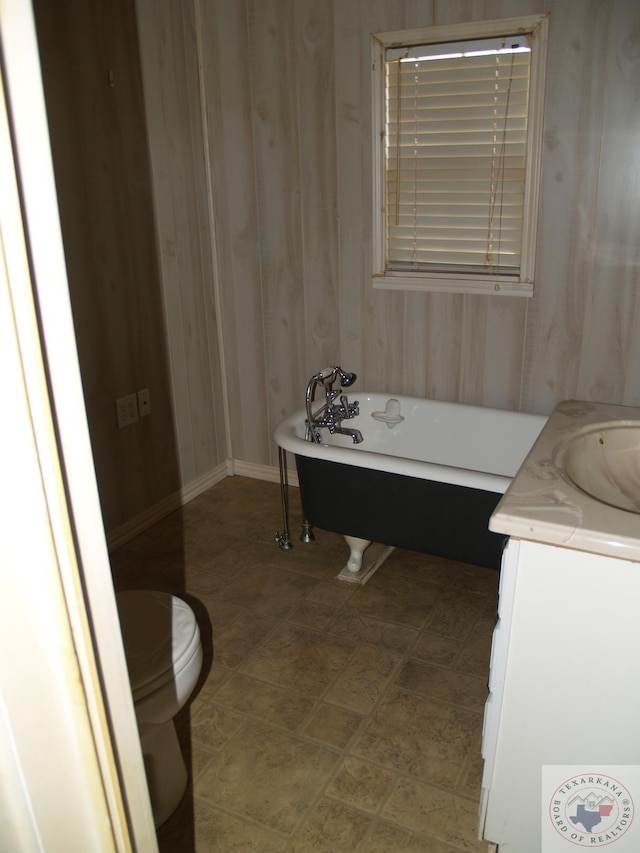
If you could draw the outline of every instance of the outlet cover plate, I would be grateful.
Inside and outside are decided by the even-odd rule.
[[[137,392],[137,397],[138,411],[141,418],[150,414],[151,413],[149,389],[142,389]]]
[[[116,400],[116,407],[118,427],[121,429],[139,421],[137,397],[135,393]]]

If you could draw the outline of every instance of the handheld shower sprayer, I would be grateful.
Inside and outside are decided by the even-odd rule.
[[[342,387],[348,387],[352,385],[356,380],[358,376],[354,373],[348,373],[344,371],[340,367],[336,367],[335,369],[341,381],[340,383]]]

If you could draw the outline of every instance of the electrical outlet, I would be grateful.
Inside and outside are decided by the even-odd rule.
[[[132,394],[116,400],[117,421],[119,429],[129,426],[139,420],[138,410],[137,395]]]
[[[137,399],[139,415],[141,417],[147,416],[151,413],[150,402],[150,398],[149,389],[143,389],[137,392]]]

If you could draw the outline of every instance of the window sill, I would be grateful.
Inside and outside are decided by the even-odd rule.
[[[409,291],[438,292],[500,296],[517,296],[532,297],[534,285],[532,281],[522,281],[514,276],[495,276],[445,275],[413,274],[388,272],[372,276],[372,284],[375,289]]]

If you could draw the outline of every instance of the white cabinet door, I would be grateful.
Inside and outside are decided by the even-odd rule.
[[[484,763],[480,809],[480,829],[484,830],[488,798],[492,783],[507,665],[507,659],[512,622],[512,618],[520,540],[510,539],[506,545],[502,556],[499,586],[498,619],[493,633],[489,675],[489,693],[485,706],[482,741],[482,755]]]
[[[614,765],[640,765],[640,738],[635,736],[640,709],[639,681],[635,664],[640,643],[640,621],[636,613],[640,596],[640,565],[634,562],[523,540],[511,540],[503,558],[499,620],[494,636],[490,682],[491,697],[486,708],[483,752],[485,759],[481,824],[485,840],[497,843],[502,853],[540,853],[543,829],[548,832],[549,802],[542,795],[544,772],[564,773],[566,768],[590,766],[589,772],[601,772]],[[640,823],[637,846],[625,849],[640,850]],[[558,785],[574,772],[568,769]]]

